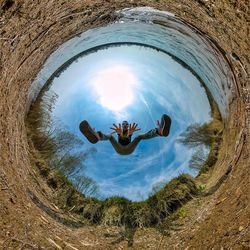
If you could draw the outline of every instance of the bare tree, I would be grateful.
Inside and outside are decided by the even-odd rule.
[[[204,147],[199,147],[197,151],[195,151],[195,152],[192,156],[189,162],[189,166],[192,168],[200,170],[204,164],[207,158],[207,155],[205,151]]]
[[[90,178],[91,177],[83,176],[76,176],[74,179],[74,183],[77,190],[87,196],[96,196],[99,190],[98,186],[95,181]]]
[[[180,142],[189,147],[194,147],[202,145],[209,146],[212,144],[213,139],[215,136],[213,129],[210,128],[209,124],[206,123],[202,125],[198,124],[194,124],[189,126],[186,131],[181,134],[179,139],[177,140]]]

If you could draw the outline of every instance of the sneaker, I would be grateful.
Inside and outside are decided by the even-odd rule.
[[[164,137],[168,136],[170,129],[171,123],[171,119],[168,115],[164,114],[163,116],[162,114],[161,121],[160,123],[158,120],[158,132],[160,136],[166,136]]]
[[[88,139],[88,141],[94,144],[98,142],[100,138],[96,131],[92,129],[89,124],[86,120],[85,120],[81,122],[79,126],[80,131],[82,132],[84,136]]]

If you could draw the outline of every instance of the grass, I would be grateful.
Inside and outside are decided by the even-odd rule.
[[[137,227],[141,228],[146,227],[156,226],[160,225],[167,216],[175,211],[188,201],[198,194],[198,190],[195,185],[194,180],[190,175],[183,174],[178,177],[173,179],[167,184],[161,190],[150,197],[146,200],[141,202],[132,202],[125,198],[121,197],[112,197],[102,202],[104,206],[103,211],[103,220],[104,224],[113,225],[123,225],[125,224],[131,227]]]

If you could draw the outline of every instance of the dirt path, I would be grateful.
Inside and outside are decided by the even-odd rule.
[[[29,159],[30,155],[25,126],[26,103],[29,87],[47,57],[61,44],[76,34],[93,27],[106,24],[114,18],[112,14],[114,10],[127,7],[144,6],[149,6],[175,13],[194,25],[214,39],[223,49],[236,75],[237,83],[232,91],[233,95],[226,135],[221,156],[215,168],[210,174],[207,191],[214,189],[211,194],[202,199],[195,200],[187,205],[187,215],[179,221],[178,231],[174,231],[170,237],[163,237],[153,229],[135,231],[133,249],[250,249],[249,198],[250,194],[249,181],[250,152],[249,137],[250,114],[249,67],[249,1],[224,0],[220,1],[191,0],[187,1],[161,0],[144,1],[140,0],[95,1],[89,0],[84,1],[44,0],[24,1],[0,0],[0,21],[0,134],[0,244],[5,249],[123,249],[127,248],[127,242],[123,240],[119,241],[119,229],[102,227],[77,227],[78,220],[71,215],[63,214],[49,199],[51,192],[32,167]],[[220,178],[220,185],[215,186]],[[57,214],[57,219],[50,214]],[[42,205],[46,210],[41,209]],[[221,178],[226,173],[225,177]]]

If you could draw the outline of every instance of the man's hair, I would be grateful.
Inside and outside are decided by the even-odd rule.
[[[128,120],[127,122],[126,120],[122,122],[122,126],[129,125]]]

